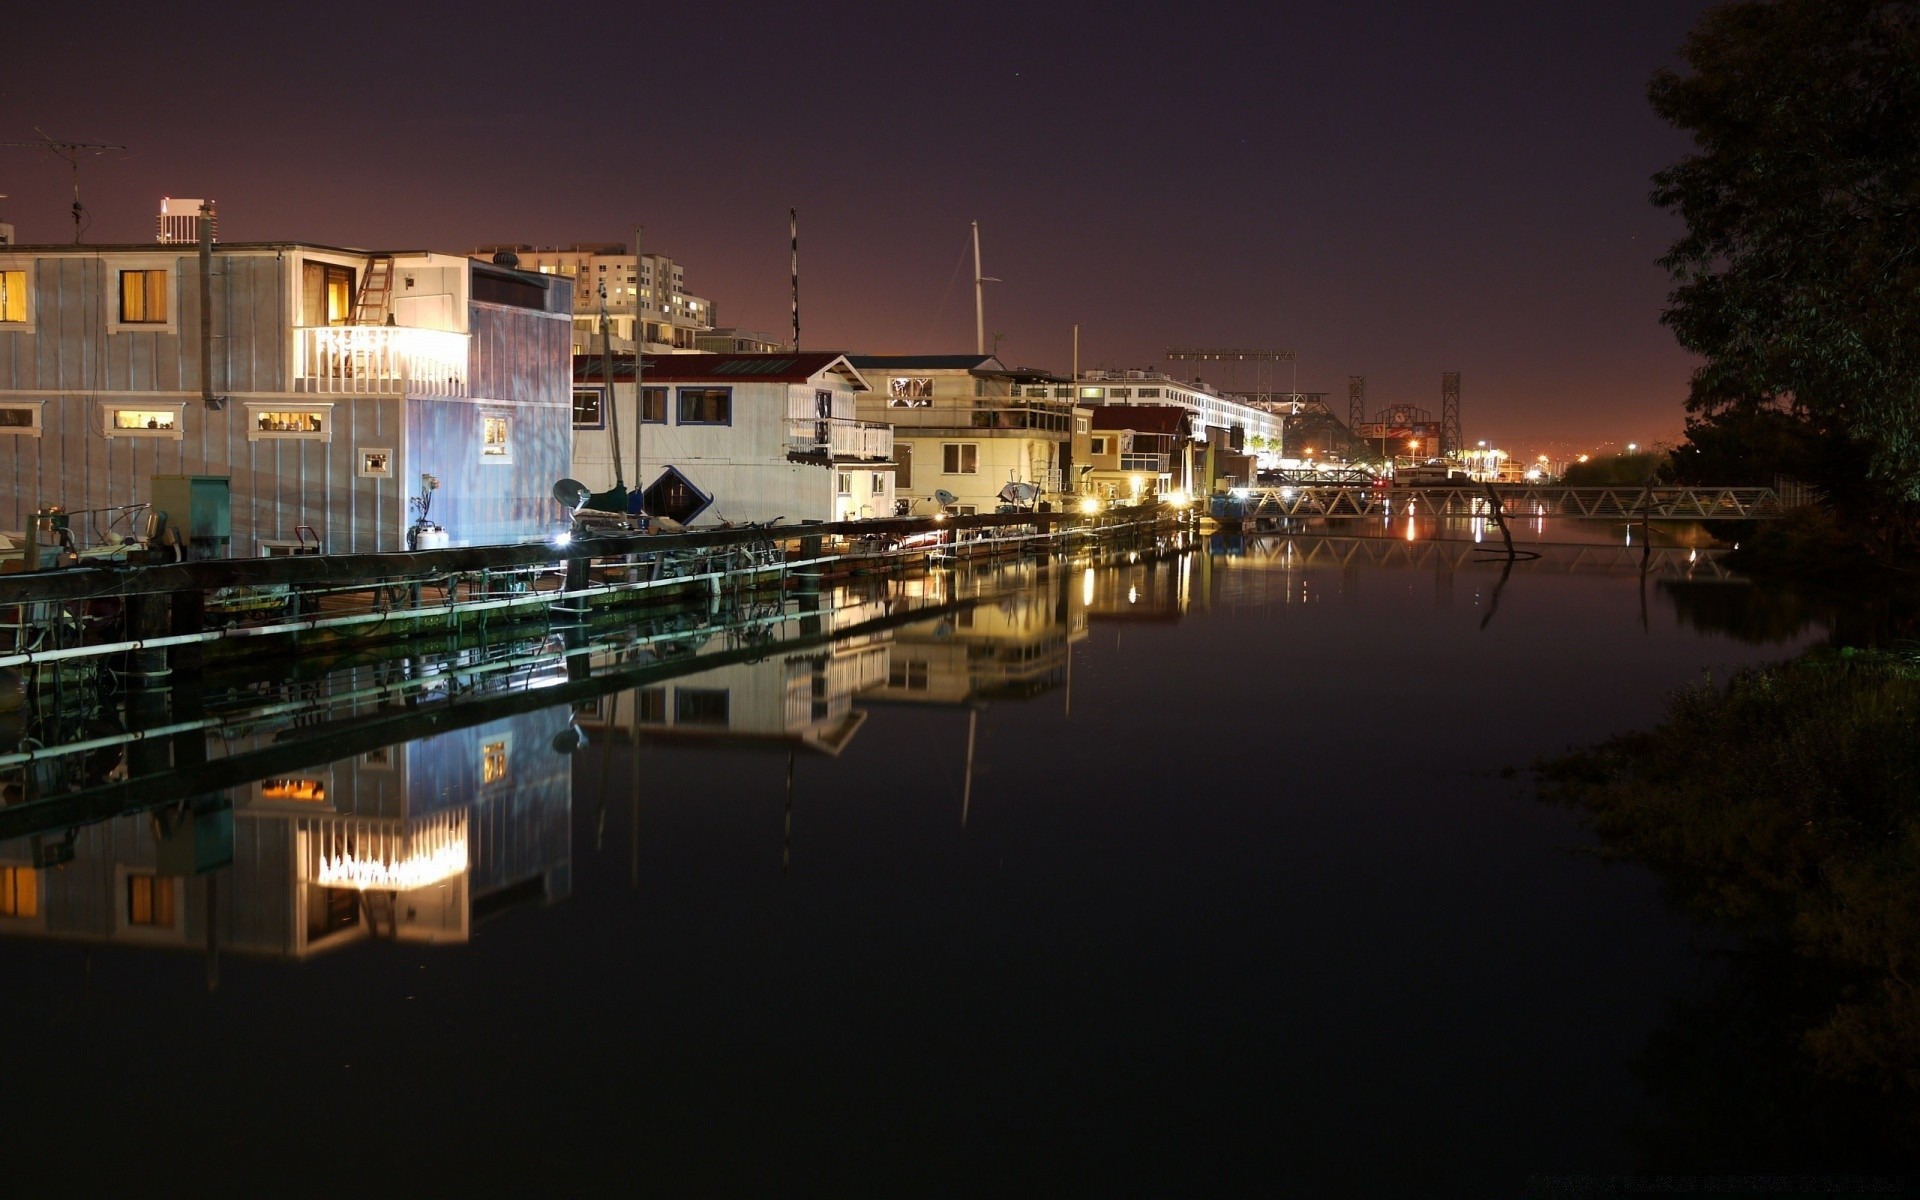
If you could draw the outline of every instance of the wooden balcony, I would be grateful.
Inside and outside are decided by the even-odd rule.
[[[428,397],[465,397],[468,393],[469,335],[444,331],[394,326],[296,327],[294,375],[295,390],[319,394],[389,394]]]

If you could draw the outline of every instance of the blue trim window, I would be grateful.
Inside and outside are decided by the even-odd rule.
[[[680,387],[678,391],[678,407],[677,424],[682,425],[731,425],[731,387]]]

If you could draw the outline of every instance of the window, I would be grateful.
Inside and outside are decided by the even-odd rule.
[[[1110,390],[1110,398],[1116,400],[1132,398],[1132,390],[1129,388],[1115,388]]]
[[[0,867],[0,917],[29,918],[38,916],[38,873],[33,867]]]
[[[1090,419],[1083,417],[1075,418],[1075,429],[1077,433],[1082,434],[1088,433],[1090,428]]]
[[[482,432],[481,457],[483,462],[506,463],[511,462],[510,418],[503,415],[482,415]]]
[[[183,406],[177,404],[161,407],[150,404],[145,405],[103,406],[103,431],[106,437],[156,437],[178,440],[182,437]]]
[[[482,784],[492,784],[502,782],[508,778],[509,770],[508,742],[503,739],[485,743],[482,748],[481,779]]]
[[[887,477],[884,472],[875,472],[870,474],[870,494],[874,496],[881,496],[885,494]]]
[[[327,796],[325,781],[308,777],[287,777],[263,780],[260,787],[260,798],[264,800],[276,800],[312,803],[325,803]]]
[[[731,388],[697,388],[683,387],[678,390],[678,425],[731,425]]]
[[[289,439],[323,441],[331,441],[331,407],[323,405],[303,405],[297,409],[249,404],[247,408],[249,440]]]
[[[360,452],[360,465],[357,476],[364,478],[389,478],[393,476],[393,450],[389,448],[363,448]]]
[[[168,320],[168,272],[164,269],[142,269],[120,271],[120,324],[165,324]]]
[[[1108,437],[1101,436],[1090,438],[1090,454],[1095,455],[1105,455],[1108,451]]]
[[[662,687],[640,689],[637,702],[637,721],[643,724],[664,724],[666,720],[666,689]]]
[[[944,443],[943,448],[943,473],[948,474],[976,474],[978,469],[978,445],[971,443]]]
[[[11,324],[27,323],[29,317],[27,303],[27,272],[23,269],[0,270],[0,323]]]
[[[725,726],[729,724],[730,692],[726,689],[677,688],[675,692],[675,724]]]
[[[302,323],[309,326],[337,326],[350,324],[353,320],[356,300],[355,270],[349,266],[308,260],[302,263]]]
[[[1099,400],[1105,398],[1105,389],[1097,387],[1082,387],[1080,390],[1080,399],[1086,399]]]
[[[642,409],[641,418],[642,423],[666,424],[667,389],[664,387],[643,387]]]
[[[929,667],[927,662],[900,662],[896,661],[889,664],[888,687],[910,690],[927,690],[929,686]]]
[[[850,496],[852,487],[851,480],[853,475],[849,472],[837,472],[837,494],[841,496]]]
[[[171,879],[164,879],[148,874],[135,874],[127,877],[127,924],[134,926],[157,927],[171,927],[174,923],[174,890]]]
[[[11,435],[36,437],[41,435],[42,407],[40,403],[23,403],[19,404],[0,405],[0,436]]]
[[[1161,388],[1142,388],[1138,389],[1138,397],[1142,399],[1157,399],[1161,397]]]
[[[573,393],[573,428],[578,429],[601,429],[605,427],[605,416],[603,406],[603,392],[599,389],[576,389]]]

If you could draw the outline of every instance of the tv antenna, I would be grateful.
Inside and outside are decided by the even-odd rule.
[[[82,153],[96,156],[111,151],[128,149],[124,145],[101,142],[64,140],[55,138],[36,127],[34,131],[38,136],[38,140],[32,141],[0,143],[0,147],[39,149],[63,159],[69,163],[72,170],[73,186],[72,216],[74,223],[74,244],[80,244],[85,226],[89,223],[87,212],[80,199],[79,168]]]

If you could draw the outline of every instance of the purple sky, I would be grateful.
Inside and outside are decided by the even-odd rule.
[[[161,194],[216,197],[225,238],[460,250],[482,243],[628,240],[636,220],[732,325],[788,330],[787,207],[801,209],[804,343],[874,352],[968,351],[974,341],[966,222],[981,221],[991,329],[1007,362],[1065,369],[1074,321],[1082,322],[1082,366],[1149,366],[1174,344],[1295,348],[1301,388],[1329,391],[1343,415],[1347,375],[1366,374],[1371,407],[1402,401],[1438,409],[1440,372],[1462,371],[1466,438],[1578,445],[1678,437],[1690,360],[1657,322],[1668,284],[1655,262],[1677,225],[1648,205],[1649,175],[1687,149],[1646,107],[1646,79],[1673,56],[1704,3],[1655,0],[1443,6],[1398,2],[1145,6],[1063,12],[1031,5],[540,6],[479,3],[426,15],[402,5],[36,5],[10,15],[14,60],[0,80],[0,141],[48,133],[129,146],[81,165],[92,241],[147,240]],[[31,150],[0,150],[0,208],[26,242],[70,240],[68,167]]]

